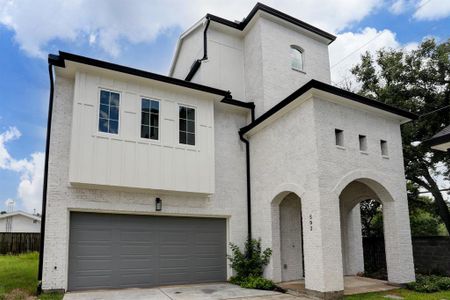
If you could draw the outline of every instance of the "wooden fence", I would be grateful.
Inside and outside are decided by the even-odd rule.
[[[39,251],[40,243],[40,233],[0,233],[0,254],[16,254],[30,252],[35,251]]]

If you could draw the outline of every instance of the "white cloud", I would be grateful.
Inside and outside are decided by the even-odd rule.
[[[21,205],[26,211],[31,212],[35,209],[40,213],[41,207],[42,192],[43,182],[44,158],[44,153],[40,152],[33,153],[29,159],[22,159],[18,160],[13,158],[6,147],[7,143],[16,139],[20,138],[21,134],[19,130],[15,127],[11,127],[0,134],[0,170],[7,170],[17,172],[20,177],[20,182],[17,189],[17,196]]]
[[[329,49],[330,55],[330,61],[332,80],[333,83],[339,85],[348,80],[352,81],[352,77],[350,71],[351,68],[360,62],[361,55],[367,51],[370,53],[375,54],[378,49],[385,48],[398,48],[402,45],[397,41],[395,33],[387,29],[379,31],[374,28],[368,27],[359,32],[346,32],[338,35],[336,41],[331,44]]]
[[[450,0],[419,0],[416,6],[416,10],[414,14],[414,18],[418,20],[436,20],[444,18],[450,16]]]
[[[51,40],[58,39],[68,41],[84,41],[96,45],[109,54],[114,56],[119,54],[121,50],[121,41],[132,43],[149,42],[169,28],[180,27],[184,30],[209,12],[233,20],[240,20],[247,15],[256,2],[252,0],[232,0],[228,1],[212,0],[193,0],[189,1],[175,0],[157,0],[151,1],[129,0],[99,0],[95,1],[85,0],[70,1],[50,0],[0,0],[0,23],[15,31],[15,39],[22,49],[34,56],[44,57],[46,47]],[[362,19],[379,6],[381,2],[376,0],[322,0],[319,6],[316,0],[267,0],[266,4],[303,20],[328,31],[337,32]]]
[[[395,0],[391,5],[389,8],[389,11],[394,14],[398,15],[402,13],[406,10],[407,6],[406,1],[404,0]]]

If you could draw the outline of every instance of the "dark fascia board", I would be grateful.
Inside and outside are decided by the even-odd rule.
[[[99,60],[70,53],[59,51],[59,55],[50,54],[48,58],[49,63],[55,66],[65,68],[65,60],[88,65],[119,72],[140,77],[159,81],[200,91],[212,94],[223,96],[227,98],[231,98],[231,92],[227,91],[179,79],[158,74],[117,64]]]
[[[424,141],[423,143],[427,146],[431,147],[436,146],[442,144],[449,143],[450,141],[450,133],[449,133],[435,137],[433,137],[429,139]]]
[[[238,23],[210,14],[207,14],[206,17],[216,22],[236,29],[241,31],[244,30],[251,20],[256,14],[260,10],[279,18],[295,25],[303,28],[330,40],[331,44],[337,37],[316,27],[302,21],[286,14],[282,12],[268,6],[258,2],[251,11],[248,15],[243,21]]]
[[[419,118],[416,114],[389,105],[382,102],[370,99],[365,97],[339,88],[316,80],[310,80],[310,81],[297,90],[293,93],[256,119],[255,121],[240,129],[241,134],[244,134],[257,126],[276,113],[284,107],[295,100],[300,96],[311,89],[315,89],[330,93],[363,104],[401,116],[413,120]]]
[[[255,106],[254,102],[246,102],[229,98],[225,98],[220,102],[232,105],[241,107],[250,109],[254,109],[255,107]]]

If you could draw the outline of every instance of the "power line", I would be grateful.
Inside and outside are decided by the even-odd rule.
[[[331,66],[330,69],[330,70],[341,63],[349,57],[351,56],[358,51],[372,42],[376,39],[380,37],[385,31],[384,30],[379,33],[373,38],[361,46],[351,52],[342,58],[336,63]],[[432,0],[428,0],[422,4],[418,7],[417,6],[416,11],[420,10],[423,7],[431,1]]]

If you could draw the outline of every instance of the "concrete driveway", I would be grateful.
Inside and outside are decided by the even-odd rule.
[[[131,289],[109,290],[104,290],[80,292],[71,292],[64,295],[64,300],[122,300],[124,299],[143,300],[226,300],[224,299],[257,300],[267,299],[274,300],[299,300],[300,298],[285,294],[275,292],[249,289],[244,289],[235,285],[227,283],[218,283],[216,284],[205,284],[193,285],[171,286],[158,288],[144,289]]]

